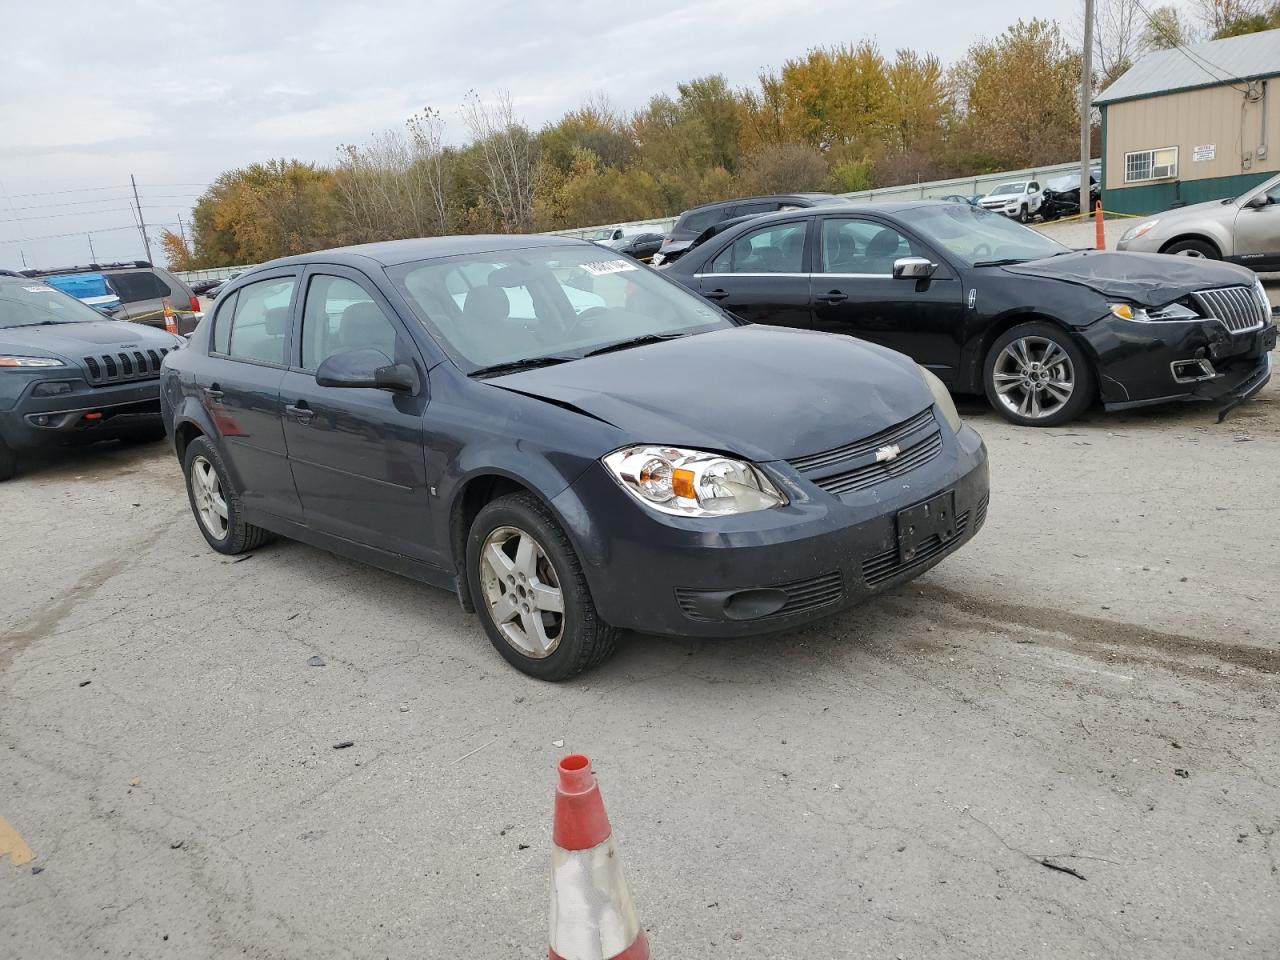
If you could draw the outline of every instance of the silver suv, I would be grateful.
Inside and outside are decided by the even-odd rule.
[[[1131,227],[1116,246],[1120,250],[1155,252],[1232,261],[1259,271],[1280,270],[1280,174],[1237,197],[1191,205],[1162,212]]]

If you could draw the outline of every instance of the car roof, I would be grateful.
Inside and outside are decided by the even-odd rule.
[[[267,269],[318,263],[365,267],[373,263],[384,267],[450,256],[558,246],[588,246],[599,250],[599,245],[571,237],[543,235],[461,235],[385,241],[327,249],[276,259],[245,271],[241,276],[255,274]]]
[[[796,199],[807,199],[811,200],[829,198],[832,194],[821,192],[798,192],[783,194],[761,195],[735,198],[701,204],[687,209],[681,215],[695,211],[718,207],[735,205],[741,203],[760,201]]]

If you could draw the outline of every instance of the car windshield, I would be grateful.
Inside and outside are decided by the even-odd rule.
[[[0,280],[0,329],[55,323],[95,322],[104,320],[103,315],[85,304],[41,281],[34,280],[20,281],[10,281]]]
[[[997,213],[968,205],[940,204],[905,209],[899,215],[900,219],[926,240],[943,248],[969,266],[997,261],[1031,261],[1070,252],[1069,248],[1029,228],[1020,225]]]
[[[1046,183],[1046,190],[1057,192],[1062,192],[1077,189],[1079,185],[1079,174],[1073,174],[1057,178]]]
[[[734,323],[715,307],[631,259],[610,256],[609,251],[586,245],[526,248],[416,262],[388,268],[388,275],[406,296],[420,320],[457,363],[468,373],[523,361],[576,359],[598,350],[635,339],[672,337],[731,327]]]
[[[1023,192],[1026,183],[1008,183],[996,187],[990,194],[992,196],[1012,194],[1017,194]]]

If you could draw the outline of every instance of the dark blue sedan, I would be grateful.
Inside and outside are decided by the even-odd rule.
[[[986,516],[988,485],[986,450],[936,378],[899,353],[847,337],[747,325],[629,258],[594,244],[550,237],[465,237],[401,241],[320,252],[268,263],[233,280],[186,347],[166,359],[161,394],[166,425],[183,467],[196,523],[211,548],[230,555],[251,549],[275,532],[456,592],[466,609],[477,611],[494,646],[516,667],[541,679],[562,680],[607,658],[621,629],[691,636],[744,635],[800,625],[919,575],[974,535]]]

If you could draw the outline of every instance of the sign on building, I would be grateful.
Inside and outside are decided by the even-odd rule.
[[[1201,162],[1214,160],[1216,156],[1216,144],[1206,144],[1204,145],[1196,145],[1193,149],[1193,162]]]

